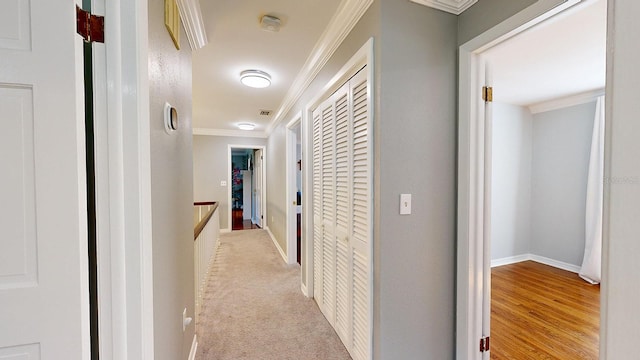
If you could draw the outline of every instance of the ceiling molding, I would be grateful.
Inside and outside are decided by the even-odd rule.
[[[409,0],[415,3],[438,9],[444,11],[457,15],[459,15],[477,2],[479,0]]]
[[[598,89],[573,95],[551,100],[531,105],[529,107],[530,113],[535,114],[555,110],[588,103],[596,100],[599,96],[603,96],[605,93],[604,89]]]
[[[199,0],[176,0],[179,10],[180,15],[191,49],[196,50],[205,46],[208,42]]]
[[[267,137],[272,131],[279,124],[299,99],[327,62],[373,2],[373,0],[343,0],[304,64],[286,95],[274,118],[267,127],[266,131]]]
[[[267,138],[268,134],[262,131],[255,131],[233,130],[219,129],[197,128],[193,128],[193,135],[218,136],[232,137],[251,138]]]

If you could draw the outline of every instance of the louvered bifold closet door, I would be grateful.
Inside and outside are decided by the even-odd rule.
[[[351,234],[350,238],[352,271],[352,335],[353,340],[350,353],[354,359],[371,359],[371,282],[372,200],[372,135],[370,89],[368,78],[368,71],[364,68],[350,80],[351,111],[352,117],[351,125],[352,149],[351,153],[352,158],[350,166],[352,179],[351,184]]]
[[[321,309],[323,305],[322,288],[323,290],[323,256],[322,252],[323,236],[322,213],[322,120],[320,108],[313,112],[313,168],[313,250],[314,254],[313,267],[313,288],[314,298]]]
[[[326,103],[321,106],[322,128],[322,162],[321,175],[322,197],[322,215],[323,237],[322,251],[323,255],[323,286],[322,290],[323,302],[322,310],[331,324],[335,326],[336,273],[336,265],[335,222],[335,113],[333,103],[333,96]]]
[[[350,222],[350,184],[351,180],[349,167],[350,161],[350,134],[349,123],[350,117],[348,97],[349,89],[348,82],[334,94],[335,126],[335,233],[336,255],[336,307],[335,330],[348,348],[351,343],[351,276],[349,275],[351,270],[349,238]]]

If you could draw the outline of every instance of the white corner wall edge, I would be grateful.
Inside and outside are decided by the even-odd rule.
[[[283,120],[285,116],[298,100],[350,32],[373,2],[373,0],[343,0],[323,33],[311,52],[286,95],[274,118],[267,128],[266,132],[267,136],[271,133],[276,126]]]
[[[267,138],[268,136],[267,132],[257,131],[231,130],[223,129],[196,128],[192,128],[193,135],[219,136],[233,137],[252,138]]]
[[[507,265],[513,264],[525,261],[534,261],[539,263],[575,273],[580,273],[580,266],[575,265],[545,257],[537,255],[531,254],[522,254],[519,255],[497,259],[492,259],[491,264],[491,268]]]
[[[307,286],[305,284],[301,282],[301,291],[305,297],[309,297],[309,292],[308,294]]]
[[[268,233],[275,246],[282,258],[285,263],[287,263],[287,257],[285,253],[278,243],[274,235],[271,231],[269,227],[265,227],[265,229]]]
[[[192,344],[189,355],[188,360],[195,360],[197,351],[198,344],[197,339],[197,335],[194,334]]]
[[[600,96],[603,96],[605,93],[604,89],[598,89],[564,97],[543,102],[529,105],[529,109],[532,114],[535,114],[549,111],[556,110],[587,103],[594,101]]]
[[[438,9],[444,11],[457,15],[459,15],[477,2],[479,0],[409,0],[415,3]]]
[[[184,25],[184,27],[191,49],[196,50],[205,46],[208,42],[208,40],[202,16],[202,13],[199,0],[175,0],[179,9],[180,17]]]
[[[230,233],[231,231],[231,229],[227,228],[223,228],[225,229],[220,229],[220,233],[222,234],[225,233]]]

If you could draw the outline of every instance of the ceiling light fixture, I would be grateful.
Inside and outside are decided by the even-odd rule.
[[[250,87],[257,88],[264,88],[270,86],[271,82],[271,78],[269,74],[265,72],[257,70],[246,70],[240,73],[240,78],[241,82],[245,85]]]
[[[247,130],[249,131],[254,130],[255,126],[255,124],[249,123],[241,123],[237,125],[239,129],[243,130]]]

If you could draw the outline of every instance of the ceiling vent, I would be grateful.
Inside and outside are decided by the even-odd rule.
[[[260,115],[263,116],[270,116],[272,112],[271,110],[260,110]]]
[[[280,29],[281,24],[281,20],[278,18],[274,16],[268,15],[264,15],[261,19],[260,25],[263,30],[273,32],[278,32]]]

